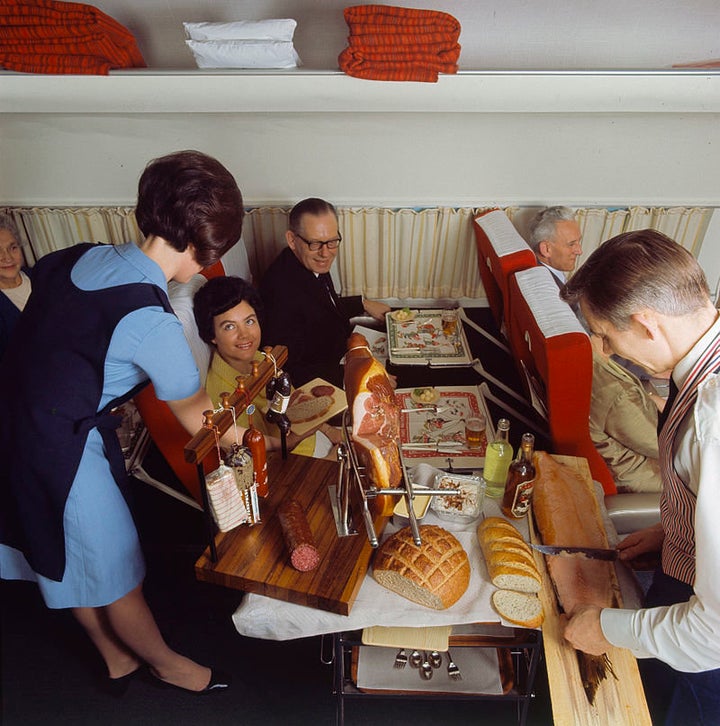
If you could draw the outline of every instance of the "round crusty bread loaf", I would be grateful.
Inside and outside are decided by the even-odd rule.
[[[373,577],[381,585],[412,601],[433,609],[445,609],[453,605],[466,591],[470,581],[470,565],[467,555],[459,541],[449,532],[435,525],[421,525],[419,528],[422,544],[418,547],[413,540],[410,527],[405,527],[389,537],[380,547],[376,553],[373,565]]]
[[[539,599],[536,595],[501,589],[495,591],[492,596],[492,604],[501,617],[507,621],[526,628],[537,628],[541,626],[544,620],[544,615],[542,605]]]

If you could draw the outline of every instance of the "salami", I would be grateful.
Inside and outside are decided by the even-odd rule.
[[[308,522],[303,509],[297,500],[290,498],[282,503],[278,509],[278,516],[281,526],[286,546],[290,554],[290,560],[293,567],[297,570],[303,572],[315,569],[320,561],[320,556],[317,548]]]

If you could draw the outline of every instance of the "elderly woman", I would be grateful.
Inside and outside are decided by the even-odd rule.
[[[166,299],[168,280],[183,282],[221,257],[240,237],[244,210],[241,193],[232,175],[218,161],[199,152],[183,151],[156,159],[147,166],[140,178],[136,218],[145,239],[140,245],[79,245],[44,256],[33,268],[34,291],[16,327],[13,342],[0,363],[0,548],[0,577],[36,581],[49,608],[71,608],[105,661],[110,691],[120,695],[145,663],[155,682],[198,694],[227,687],[227,678],[171,649],[163,638],[142,593],[145,566],[135,525],[124,495],[127,485],[123,458],[114,429],[118,418],[110,413],[150,380],[188,432],[195,432],[210,404],[179,322]]]
[[[222,392],[235,390],[237,375],[251,373],[253,361],[262,362],[263,354],[258,351],[261,339],[260,316],[262,312],[262,303],[258,291],[243,279],[233,276],[212,278],[197,291],[194,298],[194,313],[199,335],[214,350],[208,371],[205,387],[212,401],[218,402]],[[328,439],[334,443],[339,443],[340,431],[324,424],[318,427],[323,436],[307,435],[303,440],[291,431],[288,435],[288,447],[293,448],[293,453],[309,456],[325,456],[328,452]],[[268,423],[260,411],[267,409],[267,400],[262,392],[253,402],[259,411],[253,418],[253,425],[267,436],[276,437],[280,435],[277,426]],[[247,426],[247,416],[244,412],[237,420],[242,427]]]
[[[0,350],[0,360],[7,347],[9,337],[30,295],[31,290],[30,271],[23,264],[23,256],[18,229],[10,216],[3,213],[0,217],[0,293]]]

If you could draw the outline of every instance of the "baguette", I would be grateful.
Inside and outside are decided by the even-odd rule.
[[[539,628],[545,620],[542,605],[537,595],[501,589],[495,591],[492,596],[492,603],[497,612],[504,620],[525,628]]]

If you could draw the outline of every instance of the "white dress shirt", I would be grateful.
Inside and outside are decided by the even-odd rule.
[[[697,496],[695,523],[696,570],[693,596],[688,601],[670,606],[635,610],[604,609],[601,614],[601,626],[605,636],[613,645],[630,649],[636,657],[656,657],[679,671],[696,672],[720,668],[720,516],[720,374],[709,375],[698,389],[697,401],[678,428],[674,444],[674,460],[676,471],[682,480]],[[679,388],[685,381],[693,366],[720,330],[720,317],[673,370],[673,377]]]

